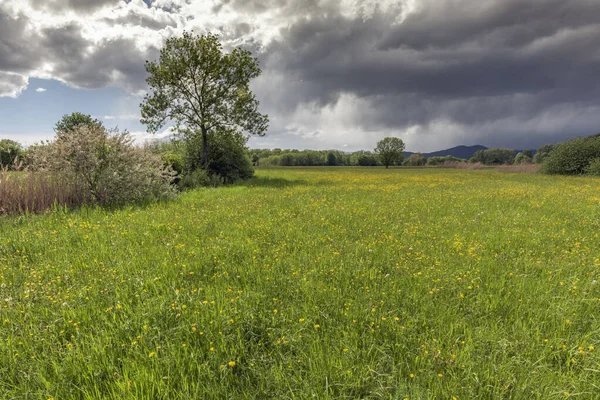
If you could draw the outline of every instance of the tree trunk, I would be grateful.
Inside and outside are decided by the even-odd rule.
[[[385,166],[387,170],[389,167],[390,166],[386,164]]]
[[[202,168],[206,170],[208,165],[208,132],[205,126],[201,124],[202,142],[202,158],[201,162],[202,164]]]

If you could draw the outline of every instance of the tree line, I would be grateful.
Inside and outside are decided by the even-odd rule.
[[[525,150],[518,152],[509,148],[494,148],[478,150],[469,160],[455,157],[451,155],[426,157],[421,153],[414,153],[408,157],[404,157],[404,144],[399,138],[386,138],[377,143],[377,147],[372,151],[358,151],[349,153],[335,150],[257,149],[250,150],[253,165],[258,166],[406,166],[412,167],[454,165],[458,163],[478,163],[489,166],[523,164],[540,164],[542,173],[553,174],[589,174],[600,175],[600,134],[591,136],[574,138],[557,144],[546,144],[535,150]]]

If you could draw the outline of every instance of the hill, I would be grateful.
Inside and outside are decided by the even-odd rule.
[[[482,150],[486,150],[487,147],[480,145],[466,146],[462,145],[451,148],[434,152],[428,153],[422,153],[427,158],[438,156],[446,156],[450,155],[459,158],[470,159],[477,151]],[[409,157],[411,155],[415,153],[411,152],[404,152],[405,157]]]

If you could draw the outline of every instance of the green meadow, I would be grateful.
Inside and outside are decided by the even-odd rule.
[[[254,179],[242,185],[186,192],[174,201],[114,210],[88,208],[0,219],[0,399],[563,399],[598,399],[600,393],[600,179],[501,173],[491,170],[347,168],[259,169]]]

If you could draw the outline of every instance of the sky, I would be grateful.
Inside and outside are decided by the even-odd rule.
[[[79,111],[102,120],[105,126],[129,130],[139,141],[169,136],[168,129],[152,137],[140,122],[139,106],[146,90],[144,60],[156,60],[165,40],[186,30],[201,34],[209,31],[218,34],[226,50],[239,47],[251,50],[259,60],[263,74],[250,85],[261,103],[260,111],[269,115],[270,123],[266,137],[251,137],[249,144],[251,148],[335,149],[349,151],[374,149],[377,141],[390,135],[402,138],[408,150],[428,152],[460,145],[482,144],[489,147],[534,148],[576,136],[600,133],[600,0],[139,0],[0,0],[0,138],[10,138],[27,145],[53,137],[53,125],[65,114]]]

